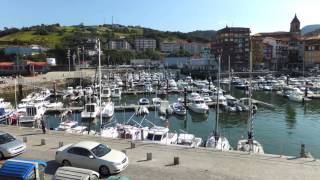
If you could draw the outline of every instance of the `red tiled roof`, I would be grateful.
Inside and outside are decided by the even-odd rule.
[[[0,62],[0,66],[13,66],[14,64],[14,62]]]
[[[39,66],[43,66],[48,65],[48,62],[36,62],[28,60],[26,60],[26,63],[29,65]]]

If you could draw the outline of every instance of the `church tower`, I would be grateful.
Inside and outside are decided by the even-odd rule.
[[[300,34],[300,22],[295,13],[295,16],[292,21],[290,27],[290,31],[291,33],[295,33]]]

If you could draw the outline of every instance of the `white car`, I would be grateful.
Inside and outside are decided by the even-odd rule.
[[[55,158],[56,162],[60,163],[64,166],[72,166],[81,168],[90,169],[99,172],[101,176],[106,176],[112,174],[118,173],[124,170],[128,165],[129,161],[127,156],[123,153],[119,151],[111,149],[107,146],[103,144],[97,142],[91,141],[83,141],[73,144],[69,144],[62,147],[57,150]]]

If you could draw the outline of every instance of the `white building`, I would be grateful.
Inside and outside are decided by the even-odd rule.
[[[162,42],[160,45],[160,51],[164,53],[169,53],[178,52],[180,49],[180,45],[175,42]]]
[[[210,47],[209,44],[200,43],[192,42],[188,42],[183,41],[179,42],[162,42],[160,45],[160,51],[166,53],[175,53],[182,49],[183,50],[189,52],[189,53],[194,55],[195,54],[199,54]]]
[[[114,50],[129,50],[131,49],[131,45],[125,40],[112,40],[108,42],[108,48]]]
[[[155,50],[156,48],[156,40],[154,39],[142,38],[138,38],[137,40],[136,38],[134,42],[135,48],[137,51],[145,51],[149,49],[150,50]]]

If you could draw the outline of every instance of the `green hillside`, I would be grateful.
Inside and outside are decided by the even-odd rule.
[[[0,46],[23,45],[38,44],[49,48],[71,46],[75,44],[83,42],[85,39],[89,38],[100,37],[104,43],[111,39],[122,38],[126,38],[131,44],[133,41],[136,37],[141,37],[154,38],[159,41],[164,40],[183,40],[201,42],[209,42],[214,34],[215,33],[188,33],[161,31],[135,26],[109,25],[89,26],[85,26],[81,24],[76,26],[61,26],[58,24],[51,25],[41,25],[29,27],[25,27],[20,29],[14,28],[6,28],[2,31],[0,31]]]

